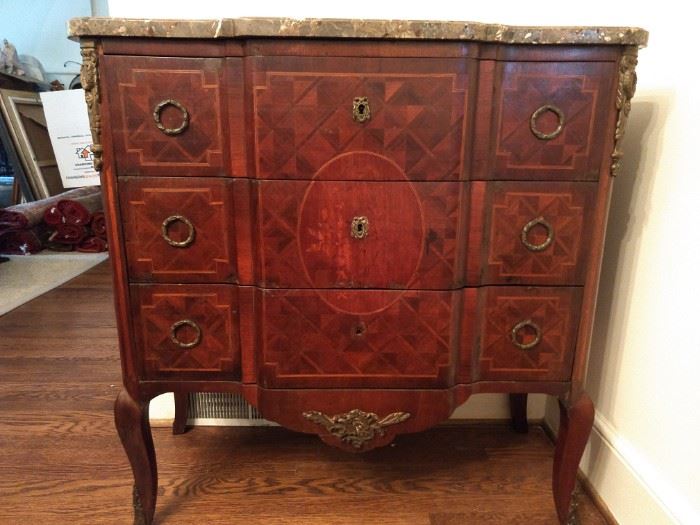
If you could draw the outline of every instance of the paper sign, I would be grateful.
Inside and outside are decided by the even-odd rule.
[[[40,93],[46,119],[48,131],[64,188],[71,188],[96,185],[100,184],[99,173],[94,170],[93,163],[93,154],[91,150],[92,138],[83,90],[76,89],[62,91],[44,92]]]

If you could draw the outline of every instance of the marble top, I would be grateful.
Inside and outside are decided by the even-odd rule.
[[[68,33],[70,38],[91,37],[222,38],[267,37],[416,39],[493,42],[512,44],[583,44],[644,46],[647,42],[648,32],[640,28],[628,27],[559,27],[513,26],[474,22],[337,19],[245,18],[228,18],[213,20],[178,20],[83,17],[71,19],[68,24]]]

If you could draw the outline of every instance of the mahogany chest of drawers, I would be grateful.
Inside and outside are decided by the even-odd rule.
[[[610,191],[621,157],[619,146],[635,85],[636,50],[647,41],[643,30],[614,28],[523,28],[466,23],[244,19],[194,22],[74,19],[70,33],[82,41],[82,81],[91,118],[95,165],[101,170],[107,211],[125,389],[115,403],[116,425],[134,471],[137,520],[152,523],[157,487],[155,456],[148,421],[148,401],[161,392],[239,392],[267,418],[295,430],[319,434],[326,443],[356,452],[387,444],[398,434],[420,431],[443,421],[473,393],[509,392],[515,420],[522,425],[527,393],[544,393],[559,397],[562,418],[553,471],[554,497],[560,521],[567,521],[577,466],[593,422],[593,406],[583,386]]]

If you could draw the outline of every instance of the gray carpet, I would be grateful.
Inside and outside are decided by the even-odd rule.
[[[45,251],[38,254],[26,256],[10,255],[10,261],[0,264],[0,316],[64,283],[103,261],[108,257],[108,253],[60,253]]]

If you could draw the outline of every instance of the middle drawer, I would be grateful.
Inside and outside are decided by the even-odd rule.
[[[273,288],[336,288],[447,289],[461,286],[463,272],[458,263],[465,251],[466,193],[467,185],[456,182],[424,182],[420,183],[361,181],[261,181],[257,186],[260,269],[259,285]]]
[[[297,181],[208,178],[124,177],[119,181],[120,203],[130,282],[233,283],[271,288],[329,289],[352,288],[447,290],[489,284],[583,285],[595,198],[596,183],[572,182],[543,183],[525,182],[413,182],[397,180],[327,180]]]

